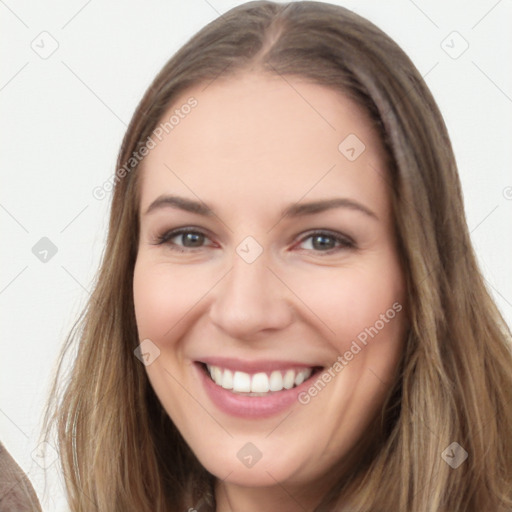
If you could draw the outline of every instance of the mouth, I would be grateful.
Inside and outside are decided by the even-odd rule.
[[[248,419],[263,419],[285,412],[295,405],[302,407],[299,397],[306,389],[313,385],[313,381],[318,373],[326,369],[326,366],[312,365],[299,361],[239,359],[216,356],[212,356],[194,362],[193,366],[208,400],[220,411],[232,417]]]
[[[277,369],[270,371],[261,371],[247,372],[231,368],[226,368],[222,366],[198,362],[203,371],[216,386],[235,394],[250,397],[264,397],[296,388],[313,377],[324,368],[320,366],[305,367],[303,366],[291,366],[287,368]]]

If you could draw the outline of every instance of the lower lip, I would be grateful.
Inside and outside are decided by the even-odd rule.
[[[211,401],[222,411],[230,415],[245,418],[263,418],[272,416],[284,411],[297,402],[299,393],[309,387],[311,377],[298,386],[291,389],[268,393],[268,396],[246,396],[232,392],[217,385],[206,373],[201,363],[194,363],[203,385]]]

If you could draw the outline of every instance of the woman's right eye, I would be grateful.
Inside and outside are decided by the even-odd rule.
[[[156,245],[168,245],[170,249],[179,251],[180,252],[186,252],[189,250],[200,248],[204,246],[205,241],[210,239],[205,234],[198,230],[187,228],[182,228],[180,229],[168,231],[156,237]]]

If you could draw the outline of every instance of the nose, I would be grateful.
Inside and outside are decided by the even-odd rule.
[[[232,338],[241,339],[255,338],[262,331],[283,329],[293,321],[293,311],[291,301],[293,294],[268,266],[268,262],[264,252],[255,262],[248,263],[236,254],[234,254],[232,268],[215,288],[215,292],[210,310],[210,320],[219,328]]]

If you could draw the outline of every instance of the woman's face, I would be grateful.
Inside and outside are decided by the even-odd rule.
[[[134,299],[139,338],[146,356],[146,371],[159,400],[204,467],[224,482],[244,486],[299,486],[328,476],[329,469],[353,446],[378,411],[392,383],[402,351],[405,327],[404,281],[395,245],[388,185],[381,143],[360,109],[337,92],[296,79],[246,74],[186,90],[175,102],[162,122],[176,116],[154,139],[142,168],[140,215],[141,230],[134,279]]]

